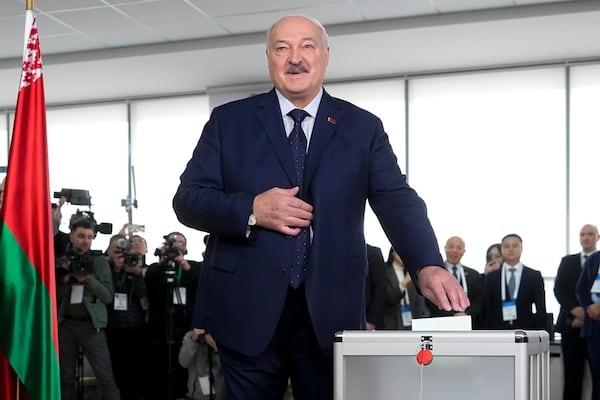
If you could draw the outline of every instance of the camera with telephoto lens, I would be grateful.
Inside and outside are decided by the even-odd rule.
[[[128,238],[119,238],[116,243],[120,253],[123,257],[125,265],[130,266],[134,266],[138,264],[141,259],[140,255],[132,252],[133,248],[133,242],[130,237]]]

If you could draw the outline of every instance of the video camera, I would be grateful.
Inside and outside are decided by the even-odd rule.
[[[74,189],[67,189],[63,188],[60,192],[54,192],[54,198],[58,199],[65,196],[66,202],[70,203],[73,205],[80,205],[91,206],[91,197],[88,190]]]
[[[176,245],[176,237],[170,237],[170,234],[163,236],[164,240],[162,247],[155,249],[154,256],[163,257],[165,261],[169,262],[173,261],[181,254],[185,255],[188,251],[179,249]]]
[[[77,209],[76,213],[71,216],[70,223],[70,229],[73,222],[79,219],[87,219],[93,222],[94,228],[94,234],[100,233],[105,234],[112,234],[112,223],[108,223],[104,222],[98,224],[94,217],[94,213],[90,211],[82,210]]]
[[[88,275],[94,273],[94,258],[102,256],[102,251],[98,250],[92,250],[82,253],[79,252],[74,249],[69,247],[66,252],[65,256],[64,256],[57,262],[63,264],[68,264],[68,268],[62,268],[64,267],[57,268],[57,278],[63,278],[66,274],[71,273],[75,275]],[[69,282],[70,283],[77,281],[72,278]]]

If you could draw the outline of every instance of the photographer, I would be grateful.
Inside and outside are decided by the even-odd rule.
[[[124,235],[118,234],[111,237],[107,253],[107,258],[111,268],[114,291],[113,301],[108,307],[108,324],[106,330],[106,335],[111,357],[114,376],[123,400],[135,400],[143,396],[145,360],[145,352],[148,341],[146,337],[146,313],[148,306],[145,283],[142,274],[142,255],[138,253],[133,244],[132,238],[128,238]]]
[[[190,330],[201,263],[185,259],[187,252],[187,242],[185,236],[178,232],[172,232],[165,236],[165,241],[162,246],[155,251],[155,255],[159,257],[159,261],[149,266],[145,276],[149,305],[149,330],[154,347],[152,365],[151,381],[154,386],[151,399],[169,400],[186,396],[187,371],[176,361],[185,333]]]
[[[82,216],[71,220],[70,246],[65,257],[59,258],[56,263],[57,281],[56,293],[58,306],[61,392],[63,400],[74,400],[76,396],[76,362],[80,346],[95,373],[97,385],[101,388],[104,399],[120,399],[120,395],[114,380],[104,329],[107,322],[107,305],[113,301],[113,290],[110,270],[106,259],[101,256],[95,256],[91,251],[91,245],[95,235],[95,222]]]

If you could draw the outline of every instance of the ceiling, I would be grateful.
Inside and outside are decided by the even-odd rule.
[[[267,82],[268,78],[264,54],[264,33],[276,19],[289,14],[313,15],[326,26],[331,37],[332,61],[328,73],[328,79],[342,79],[453,67],[453,59],[459,58],[455,66],[470,65],[472,54],[456,52],[458,47],[466,47],[472,53],[480,46],[503,42],[515,29],[505,23],[527,20],[527,27],[518,28],[514,49],[510,49],[510,60],[500,47],[493,51],[498,57],[491,57],[491,63],[512,62],[527,58],[530,49],[519,47],[519,37],[535,35],[536,24],[564,26],[565,22],[555,18],[566,18],[593,45],[600,36],[591,28],[600,24],[600,0],[296,0],[36,0],[35,6],[45,73],[46,96],[49,103],[62,103],[185,92],[201,92],[213,87]],[[11,107],[15,101],[21,61],[25,7],[25,0],[2,0],[0,11],[0,88],[0,107]],[[588,43],[577,38],[567,44],[573,56],[589,56],[589,49],[580,48]],[[484,44],[472,28],[487,22],[488,31]],[[542,36],[536,39],[541,42],[554,39]],[[3,90],[14,82],[15,91]]]

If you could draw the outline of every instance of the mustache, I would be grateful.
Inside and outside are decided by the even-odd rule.
[[[286,71],[286,73],[296,73],[309,72],[308,68],[303,64],[299,63],[300,64],[293,64],[289,65]]]

